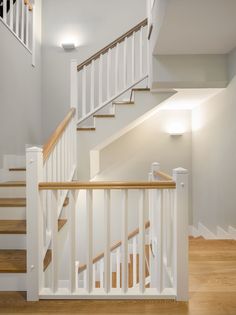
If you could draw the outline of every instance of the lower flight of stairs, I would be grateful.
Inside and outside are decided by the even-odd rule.
[[[131,288],[135,286],[134,280],[133,276],[134,276],[133,254],[129,254],[128,271],[128,287]],[[145,275],[146,279],[150,276],[149,271],[149,259],[150,247],[149,245],[145,245]],[[136,257],[136,284],[140,283],[139,282],[139,254],[137,254]],[[115,273],[113,270],[112,275],[111,284],[112,288],[117,288],[117,274],[116,270]],[[122,286],[122,262],[120,265],[120,289]],[[100,281],[96,281],[96,288],[101,288],[101,284]],[[145,287],[148,288],[150,287],[150,283],[146,283]]]
[[[26,236],[27,232],[26,215],[26,198],[25,194],[26,186],[26,182],[22,180],[21,181],[15,180],[17,181],[10,180],[12,181],[0,182],[0,291],[26,291],[26,269],[27,263],[26,258],[27,254],[26,247]],[[50,264],[51,260],[51,250],[49,249],[46,254],[44,260],[44,269],[45,271]],[[22,173],[22,177],[25,177],[25,168],[12,168],[8,171],[14,174]],[[58,231],[60,231],[66,223],[67,219],[58,219]],[[67,197],[64,203],[65,208],[68,205],[69,201]],[[15,175],[17,179],[19,176]]]

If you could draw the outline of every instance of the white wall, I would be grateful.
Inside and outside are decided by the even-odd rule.
[[[191,177],[192,164],[191,125],[191,111],[183,110],[161,110],[151,117],[103,149],[100,154],[101,173],[95,178],[99,180],[147,180],[150,167],[153,162],[159,162],[163,171],[171,175],[173,168],[182,167],[188,169]],[[177,137],[170,136],[168,133],[169,127],[177,123],[184,127],[185,132],[183,136]],[[190,222],[192,217],[191,210],[191,199],[190,197],[189,208]]]
[[[78,63],[80,63],[131,28],[146,17],[146,0],[85,0],[72,0],[68,1],[60,0],[48,0],[43,2],[43,130],[44,140],[51,133],[59,121],[63,118],[69,107],[69,88],[70,84],[69,80],[70,60],[77,57]],[[78,49],[74,52],[65,53],[59,46],[61,42],[65,41],[72,36],[79,45]]]
[[[217,225],[227,228],[228,224],[236,226],[236,217],[235,212],[236,198],[234,181],[236,176],[236,166],[235,168],[236,154],[235,138],[236,132],[236,75],[236,49],[229,56],[228,68],[230,69],[230,77],[231,81],[226,89],[208,101],[193,110],[192,116],[193,130],[193,138],[192,142],[193,146],[193,202],[194,224],[197,225],[199,221],[214,232]]]
[[[219,88],[227,86],[227,55],[221,55],[159,55],[153,57],[153,77],[152,88]]]
[[[5,26],[0,20],[0,40],[1,44],[0,55],[0,169],[2,165],[2,158],[4,154],[15,154],[20,155],[25,153],[25,144],[37,144],[41,143],[41,58],[41,0],[36,0],[36,7],[36,67],[31,67],[32,56],[21,44]]]

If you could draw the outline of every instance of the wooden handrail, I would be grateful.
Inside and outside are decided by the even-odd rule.
[[[169,181],[172,181],[173,179],[171,176],[163,172],[159,171],[155,172],[154,173],[155,176],[159,176],[161,179]]]
[[[148,24],[148,20],[146,19],[145,19],[127,32],[121,36],[105,47],[93,55],[85,61],[79,65],[77,67],[77,71],[79,71],[83,69],[83,67],[89,65],[92,61],[98,59],[102,53],[103,54],[104,54],[108,52],[108,50],[113,48],[119,43],[120,43],[125,40],[126,37],[130,37],[133,33],[139,31],[140,29]]]
[[[128,235],[128,240],[132,239],[133,238],[137,235],[139,234],[139,228],[137,228]],[[93,259],[93,264],[96,263],[101,260],[104,256],[104,252],[102,253],[101,253],[94,258]],[[113,251],[122,245],[122,241],[120,241],[111,246],[110,251],[111,252]],[[79,266],[79,272],[80,272],[84,271],[87,267],[87,265],[86,264]],[[150,226],[150,221],[147,221],[145,225],[145,230],[149,228]]]
[[[58,126],[54,132],[46,143],[43,147],[43,159],[44,163],[48,158],[55,146],[61,137],[64,131],[68,125],[71,120],[74,116],[76,112],[76,109],[72,107],[66,116],[63,120]]]
[[[159,189],[175,189],[177,184],[173,181],[166,181],[144,182],[81,182],[73,181],[71,182],[43,182],[39,184],[39,190],[70,190],[91,189],[95,190],[104,189]]]

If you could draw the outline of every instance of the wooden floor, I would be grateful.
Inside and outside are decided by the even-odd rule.
[[[25,294],[21,293],[0,293],[0,314],[59,314],[114,314],[143,314],[180,315],[236,315],[236,241],[218,241],[190,240],[190,299],[189,303],[180,303],[173,301],[155,301],[151,300],[147,301],[90,301],[43,301],[32,303],[25,301]]]

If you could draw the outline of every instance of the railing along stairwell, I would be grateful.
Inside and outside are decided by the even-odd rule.
[[[71,105],[77,108],[79,103],[83,105],[78,110],[80,117],[75,116],[75,109],[72,109],[44,148],[31,148],[27,150],[27,300],[50,299],[174,299],[184,301],[188,300],[188,175],[186,170],[181,168],[173,170],[173,177],[160,172],[159,164],[154,163],[148,181],[140,182],[88,182],[72,181],[76,169],[76,165],[80,160],[76,158],[76,128],[78,122],[82,122],[140,82],[147,78],[148,64],[144,49],[148,56],[147,39],[143,35],[147,22],[146,20],[134,28],[79,66],[75,60],[71,62]],[[62,213],[67,221],[67,242],[62,244],[58,229],[58,220]],[[52,260],[48,269],[44,270],[44,258],[49,251]],[[63,209],[66,198],[70,203],[65,213]],[[79,243],[78,234],[82,229],[85,233]],[[84,222],[77,217],[82,210],[85,218]]]
[[[0,19],[3,23],[13,34],[21,43],[31,54],[33,53],[34,39],[34,22],[35,8],[34,1],[26,0],[0,0]]]
[[[77,101],[77,105],[81,103],[81,108],[79,108],[79,115],[78,124],[83,122],[98,111],[110,104],[116,99],[130,90],[138,84],[148,78],[148,50],[147,27],[147,18],[140,23],[82,63],[78,66],[76,61],[72,61],[72,69],[75,73],[73,82],[74,90],[73,94],[79,95]]]

